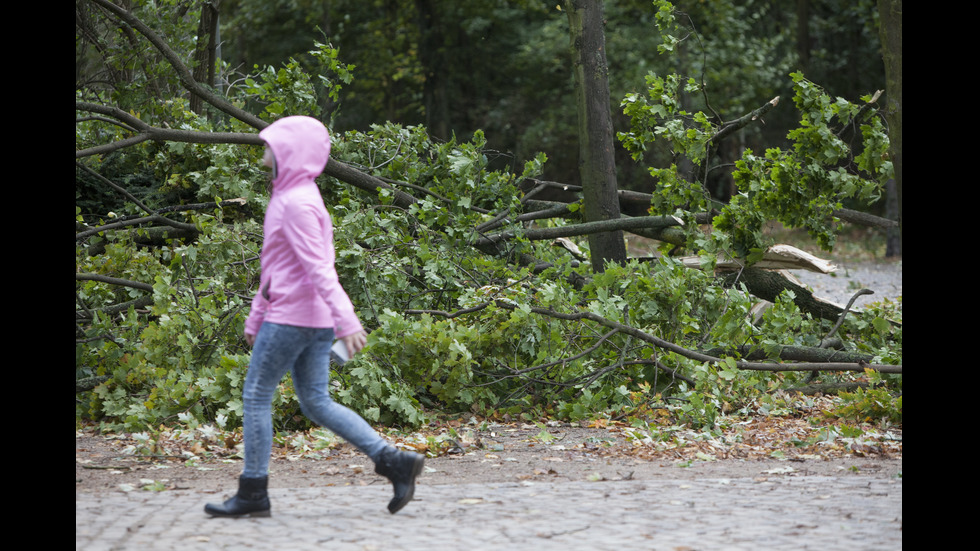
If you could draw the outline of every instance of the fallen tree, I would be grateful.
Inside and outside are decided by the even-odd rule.
[[[576,239],[598,232],[624,231],[683,248],[692,248],[692,240],[720,221],[730,223],[729,212],[691,203],[671,214],[650,214],[663,196],[620,191],[621,218],[582,224],[576,187],[540,179],[535,166],[518,175],[487,170],[479,142],[432,144],[421,130],[385,125],[372,132],[335,136],[335,151],[323,173],[324,194],[337,198],[338,270],[374,332],[367,356],[352,362],[338,397],[375,414],[374,420],[418,421],[418,402],[461,409],[566,402],[573,411],[587,395],[622,408],[632,392],[665,393],[664,380],[717,394],[721,387],[704,390],[715,371],[778,374],[825,372],[900,375],[903,368],[886,348],[901,335],[875,334],[876,344],[856,343],[870,323],[846,324],[851,307],[829,304],[781,274],[790,268],[832,273],[831,264],[789,246],[769,246],[763,251],[714,250],[696,256],[635,259],[596,275],[586,268],[590,255],[577,249]],[[132,111],[91,101],[77,100],[76,172],[121,198],[136,212],[99,221],[76,217],[76,388],[88,394],[98,414],[156,422],[190,410],[211,418],[234,415],[235,370],[247,364],[247,348],[240,336],[241,315],[257,282],[262,194],[255,190],[261,175],[246,168],[255,163],[254,147],[262,144],[256,132],[196,130],[197,118],[182,124],[149,123]],[[231,183],[184,204],[148,204],[110,174],[110,160],[125,155],[155,160],[191,159],[189,172],[206,172],[216,154],[234,158],[198,181],[225,179]],[[198,85],[159,36],[112,2],[91,0],[145,36],[173,67],[181,86],[233,121],[224,126],[260,129],[268,123],[221,95]],[[842,331],[847,342],[834,348],[792,343],[792,335],[767,326],[767,313],[750,308],[761,301],[795,322],[803,340],[827,340]],[[372,147],[384,157],[385,162],[365,162]],[[170,148],[176,144],[210,147],[206,150]],[[713,145],[733,128],[713,132]],[[853,216],[874,224],[889,225],[882,219]],[[175,186],[195,187],[182,174]],[[793,291],[792,308],[783,300]],[[839,208],[831,216],[851,216]]]
[[[740,369],[764,371],[842,371],[863,372],[868,369],[883,373],[902,374],[902,365],[873,365],[868,363],[873,356],[866,354],[851,354],[819,348],[781,347],[777,359],[795,363],[779,363],[746,361],[753,359],[766,359],[766,355],[763,351],[749,347],[743,347],[733,352],[741,352],[742,360],[736,361],[735,365]],[[699,362],[717,363],[724,362],[719,351],[713,352],[719,356],[685,348],[674,343],[666,341],[639,329],[603,317],[591,312],[564,313],[545,308],[531,307],[529,311],[543,316],[570,321],[579,320],[588,320],[605,327],[649,343],[659,348]],[[476,312],[489,306],[489,302],[479,306],[455,312],[448,312],[428,310],[412,310],[405,313],[414,315],[429,314],[449,318],[453,318]],[[507,309],[513,309],[518,307],[506,302],[498,301],[494,305]]]
[[[523,203],[541,209],[518,213],[508,212],[496,215],[479,227],[479,236],[471,245],[484,252],[500,252],[499,243],[520,237],[532,241],[577,237],[616,229],[670,240],[669,230],[683,226],[683,221],[675,216],[624,216],[616,220],[536,228],[524,227],[527,223],[555,218],[568,219],[575,216],[571,204],[527,201],[535,196],[537,190],[561,185],[551,182],[540,182],[522,198]],[[787,245],[772,246],[751,268],[745,260],[723,259],[716,263],[714,269],[724,274],[723,286],[744,284],[749,292],[761,299],[772,302],[785,290],[793,291],[802,310],[819,318],[837,322],[846,312],[845,308],[814,296],[810,291],[787,276],[786,269],[804,269],[829,274],[836,269],[827,262]],[[185,132],[175,135],[139,122],[131,115],[79,102],[75,109],[99,112],[106,116],[117,116],[152,139],[164,141],[180,137],[178,141],[201,143],[261,144],[256,134],[227,134],[218,138],[207,133]],[[392,192],[394,205],[403,208],[416,204],[420,200],[411,194],[396,189],[393,184],[363,172],[332,157],[323,173],[375,197],[381,189]],[[167,237],[194,237],[197,231],[194,225],[171,220],[154,213],[142,218],[132,218],[76,232],[76,240],[84,240],[95,234],[131,226],[168,230]],[[861,371],[868,365],[865,359],[853,362],[834,362],[828,365],[828,370]],[[805,365],[781,368],[768,364],[765,369],[780,370],[818,371],[823,369],[811,367],[812,361]],[[149,284],[130,283],[104,278],[102,282],[153,290]],[[698,269],[702,266],[699,256],[678,259],[689,268]],[[505,224],[521,227],[490,235],[484,233]],[[538,272],[551,264],[523,258],[525,264],[536,265]],[[719,361],[715,356],[693,354],[688,357],[702,361]],[[761,369],[757,364],[739,362],[742,369]],[[557,313],[531,308],[535,312],[561,318]],[[84,157],[106,149],[91,149],[78,155]],[[77,278],[100,279],[95,275],[77,274]],[[652,343],[665,348],[669,343],[653,339]],[[240,204],[241,200],[225,201],[221,206]],[[648,341],[649,336],[639,332],[633,335]],[[573,317],[592,318],[585,314],[566,314]],[[638,194],[625,194],[634,203]],[[138,142],[126,140],[125,147]],[[632,330],[624,327],[616,327],[628,333]],[[683,235],[675,234],[673,238],[676,242]]]

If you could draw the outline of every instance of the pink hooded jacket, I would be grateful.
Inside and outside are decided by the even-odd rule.
[[[339,282],[335,267],[332,223],[315,180],[325,167],[329,157],[331,142],[325,126],[315,119],[302,115],[282,118],[259,132],[276,161],[271,195],[264,221],[264,241],[261,252],[261,275],[259,292],[255,294],[245,326],[245,333],[255,335],[264,321],[288,325],[319,328],[333,328],[338,339],[363,330],[349,298]]]

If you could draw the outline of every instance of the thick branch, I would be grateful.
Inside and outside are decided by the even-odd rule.
[[[805,288],[792,282],[776,272],[754,268],[747,268],[739,272],[733,273],[725,277],[724,282],[725,286],[732,286],[738,283],[744,283],[748,292],[755,296],[774,303],[784,290],[790,290],[795,294],[794,302],[801,310],[819,318],[836,322],[844,310],[837,305],[815,298],[811,292]]]
[[[898,221],[850,209],[838,209],[833,211],[834,216],[845,222],[863,226],[886,228],[897,228],[899,224]]]
[[[360,171],[332,157],[322,173],[375,195],[383,188],[392,192],[394,205],[406,208],[417,202],[412,195],[399,191],[380,179]]]
[[[567,321],[588,320],[631,336],[660,348],[699,362],[716,363],[725,362],[722,358],[685,348],[635,328],[603,317],[591,312],[563,313],[541,307],[530,307],[530,312]],[[739,369],[765,371],[843,371],[862,372],[869,369],[885,373],[902,373],[902,366],[886,365],[872,365],[864,362],[804,363],[762,363],[742,361],[736,361],[736,365]],[[494,304],[499,307],[511,310],[517,308],[514,304],[502,301],[491,301],[470,309],[466,312],[475,312]],[[408,310],[405,314],[428,314],[455,317],[461,314],[429,310]]]
[[[662,229],[668,227],[684,225],[680,219],[672,216],[651,216],[649,217],[623,218],[612,220],[604,220],[560,227],[524,230],[523,235],[530,240],[543,240],[592,234],[596,233],[644,228]],[[479,246],[484,246],[514,238],[518,232],[508,231],[491,236],[481,237],[475,244]]]
[[[194,143],[262,145],[263,141],[257,134],[249,133],[188,131],[156,127],[147,124],[138,118],[115,107],[83,102],[76,102],[76,110],[103,114],[124,123],[140,133],[136,136],[111,144],[76,151],[76,158],[106,153],[148,140]],[[395,205],[405,208],[416,202],[414,197],[398,190],[380,179],[355,169],[332,157],[323,171],[324,175],[332,177],[375,195],[382,189],[390,190]]]
[[[154,297],[151,295],[146,295],[132,300],[95,309],[92,311],[108,315],[112,315],[126,312],[131,308],[139,309],[144,308],[154,303]],[[76,321],[92,321],[91,312],[80,313],[76,310]]]
[[[781,372],[800,371],[862,372],[869,370],[891,374],[903,374],[903,369],[901,365],[886,365],[855,363],[816,363],[812,362],[802,363],[765,363],[737,362],[738,368],[745,370]]]
[[[144,36],[162,55],[175,71],[182,85],[189,91],[223,112],[257,129],[261,129],[269,124],[256,116],[235,106],[194,79],[192,73],[179,57],[159,35],[128,11],[108,0],[89,0],[110,12]]]
[[[581,187],[529,179],[522,182],[522,189],[530,190],[522,201],[530,202],[532,197],[538,201],[546,191],[548,202],[555,204],[568,204],[578,202],[581,198]],[[653,196],[651,194],[629,190],[618,190],[620,209],[621,213],[632,216],[646,216],[651,205]],[[861,226],[887,228],[898,227],[898,221],[846,208],[834,210],[833,215],[842,221]],[[710,224],[714,215],[707,213],[694,213],[699,223]],[[534,184],[533,188],[528,186]],[[535,209],[543,208],[539,206]]]
[[[151,292],[153,291],[153,286],[149,284],[141,282],[105,276],[99,274],[85,273],[76,273],[76,281],[97,281],[114,285],[125,286]]]
[[[261,145],[262,141],[257,135],[242,133],[195,132],[158,128],[147,125],[135,117],[115,108],[85,103],[76,103],[76,109],[105,114],[124,122],[137,129],[140,134],[123,141],[75,152],[77,158],[104,153],[147,140],[201,143],[236,143]],[[252,114],[233,105],[220,95],[216,94],[195,80],[191,72],[164,40],[131,13],[108,0],[90,0],[110,12],[146,37],[174,69],[182,85],[189,91],[225,113],[257,129],[265,128],[269,123]],[[335,160],[331,159],[323,173],[375,194],[381,188],[393,190],[395,205],[406,207],[416,201],[412,196],[396,190],[379,179],[363,173]]]
[[[196,235],[198,231],[195,225],[174,221],[158,214],[154,214],[149,216],[124,220],[89,229],[76,233],[76,241],[82,240],[98,233],[119,228],[147,223],[156,223],[171,227],[187,234]]]
[[[781,346],[776,356],[779,360],[784,361],[814,363],[823,365],[844,363],[851,364],[869,364],[874,356],[867,354],[823,348],[800,346]],[[735,349],[734,352],[738,353],[744,360],[760,360],[775,359],[767,356],[766,352],[760,348],[746,345]],[[719,355],[725,352],[721,349],[714,349],[706,352],[711,355]]]
[[[134,115],[115,107],[86,102],[76,102],[76,110],[97,113],[107,116],[136,131],[137,135],[113,143],[76,151],[76,159],[96,155],[104,154],[120,149],[126,148],[148,140],[163,142],[169,141],[173,142],[215,144],[228,143],[254,145],[262,145],[262,141],[257,134],[226,132],[207,132],[180,130],[150,126]]]

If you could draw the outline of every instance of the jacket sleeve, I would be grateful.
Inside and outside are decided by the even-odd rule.
[[[261,327],[268,306],[268,302],[263,294],[264,282],[260,281],[260,286],[252,300],[249,314],[246,319],[244,331],[247,334],[256,335]]]
[[[298,204],[284,217],[283,228],[285,236],[310,279],[317,293],[328,305],[334,318],[335,336],[341,338],[363,330],[352,303],[339,281],[335,267],[335,255],[331,220],[328,213],[308,204]]]

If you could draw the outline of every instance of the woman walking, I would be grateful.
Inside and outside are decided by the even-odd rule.
[[[367,336],[336,274],[332,223],[315,180],[326,166],[330,151],[330,138],[324,125],[311,117],[294,116],[281,119],[259,132],[266,145],[263,163],[272,169],[271,195],[264,222],[260,285],[245,325],[245,339],[253,349],[243,391],[244,415],[243,425],[244,463],[237,494],[221,504],[206,504],[205,513],[220,517],[268,516],[272,513],[267,491],[269,464],[273,434],[271,404],[275,390],[285,374],[289,371],[304,415],[348,441],[374,461],[376,472],[392,481],[395,491],[387,509],[394,514],[413,498],[415,480],[423,468],[424,456],[391,447],[359,414],[333,401],[329,394],[329,365],[331,348],[336,338],[345,344],[349,357],[361,351]]]

